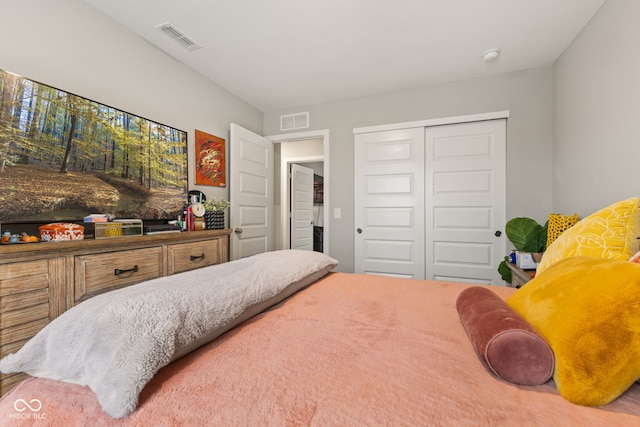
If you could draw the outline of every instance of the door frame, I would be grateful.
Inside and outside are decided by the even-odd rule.
[[[328,129],[301,132],[266,136],[270,140],[274,143],[281,143],[298,142],[315,139],[321,139],[323,142],[323,154],[322,158],[315,156],[304,157],[305,161],[323,161],[323,171],[324,175],[323,180],[324,191],[323,210],[323,253],[329,254],[330,241],[329,237],[330,221],[329,223],[330,199],[330,190],[329,139],[330,133]],[[288,225],[288,211],[289,207],[288,186],[288,174],[281,172],[281,184],[280,188],[281,206],[280,212],[281,220],[281,228],[282,232],[280,238],[282,247],[285,248],[289,246],[288,239],[289,234]],[[281,171],[286,170],[281,168],[289,168],[285,161],[280,163]],[[304,160],[282,159],[292,162],[301,162]]]
[[[428,127],[442,125],[463,123],[499,119],[508,119],[510,116],[510,110],[505,110],[503,111],[499,111],[459,116],[454,116],[442,118],[421,120],[417,121],[396,123],[390,124],[353,128],[353,134],[392,130],[397,130],[415,127]]]

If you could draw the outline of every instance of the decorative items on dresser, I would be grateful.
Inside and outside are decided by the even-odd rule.
[[[0,246],[0,358],[16,351],[49,322],[78,303],[95,295],[114,289],[127,286],[147,280],[228,261],[229,229],[221,229],[186,233],[171,233],[146,236],[135,236],[112,239],[6,245]],[[0,379],[0,393],[4,394],[26,375],[3,375]]]
[[[223,229],[225,221],[225,215],[224,211],[206,211],[204,215],[205,225],[206,229]]]
[[[223,229],[225,225],[225,210],[229,208],[230,202],[224,199],[212,198],[202,203],[205,209],[204,217],[206,229]]]

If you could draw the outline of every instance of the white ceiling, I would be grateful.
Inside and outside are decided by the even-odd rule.
[[[89,4],[166,52],[264,112],[398,91],[459,80],[551,65],[601,7],[606,0],[179,0],[83,0]],[[154,27],[168,21],[203,47],[197,50],[189,51]],[[481,54],[489,48],[501,48],[501,55],[497,61],[484,63]]]

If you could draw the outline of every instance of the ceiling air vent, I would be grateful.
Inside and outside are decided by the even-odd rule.
[[[309,128],[309,112],[305,112],[301,113],[297,113],[288,115],[281,115],[281,131],[285,131],[289,130]]]
[[[185,34],[169,22],[165,22],[154,27],[166,35],[174,40],[187,50],[192,51],[201,48],[202,46],[191,38]]]

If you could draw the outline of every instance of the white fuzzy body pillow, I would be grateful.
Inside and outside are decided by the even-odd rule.
[[[239,323],[287,297],[326,274],[338,264],[336,260],[317,252],[293,250],[285,250],[261,254],[239,260],[152,280],[94,297],[68,310],[45,327],[16,353],[7,356],[0,361],[1,373],[22,372],[35,376],[89,386],[95,393],[104,411],[113,418],[125,417],[136,409],[140,392],[157,371],[172,361],[209,342]]]

